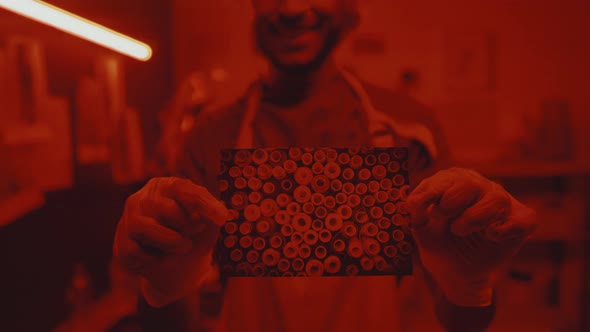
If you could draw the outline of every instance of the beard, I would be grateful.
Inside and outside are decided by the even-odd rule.
[[[337,26],[329,22],[321,23],[326,25],[322,30],[323,39],[321,47],[313,56],[309,61],[302,63],[287,63],[282,60],[280,56],[273,51],[269,44],[269,29],[267,21],[259,19],[255,19],[253,28],[255,45],[257,52],[267,59],[273,67],[282,72],[288,74],[303,74],[316,71],[321,67],[340,43],[343,38],[345,29]]]

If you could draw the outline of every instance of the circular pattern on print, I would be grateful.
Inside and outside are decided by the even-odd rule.
[[[405,227],[409,218],[405,203],[409,191],[406,148],[291,148],[278,149],[223,150],[218,184],[222,199],[228,206],[231,215],[222,229],[215,255],[220,265],[221,273],[227,276],[311,276],[398,275],[411,273],[411,258],[413,243]]]

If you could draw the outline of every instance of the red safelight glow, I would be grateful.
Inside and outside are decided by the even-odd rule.
[[[34,20],[53,27],[73,35],[142,61],[146,61],[150,59],[152,55],[152,50],[148,45],[81,17],[54,6],[41,1],[27,0],[0,0],[0,7]]]

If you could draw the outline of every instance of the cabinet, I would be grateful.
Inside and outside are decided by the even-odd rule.
[[[532,163],[467,165],[502,184],[517,198],[526,204],[536,209],[539,220],[539,227],[531,239],[507,267],[498,283],[498,309],[496,319],[490,331],[520,331],[551,332],[572,331],[588,332],[589,285],[588,264],[584,259],[588,254],[589,224],[588,211],[590,167],[588,165],[560,162]]]
[[[73,182],[73,164],[71,147],[70,112],[69,103],[66,98],[52,95],[48,89],[47,74],[42,43],[36,39],[13,34],[2,38],[3,43],[0,52],[0,159],[3,163],[0,167],[0,226],[4,226],[32,210],[40,207],[44,202],[43,192],[70,187]],[[0,29],[9,25],[3,20]]]

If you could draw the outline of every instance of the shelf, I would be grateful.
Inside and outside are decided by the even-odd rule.
[[[12,195],[7,198],[0,200],[0,227],[6,226],[21,217],[30,212],[43,206],[45,201],[42,191],[29,189]]]
[[[567,162],[520,162],[504,163],[500,161],[491,161],[489,162],[462,162],[456,163],[462,167],[470,168],[475,170],[486,176],[495,177],[565,177],[590,176],[590,164]]]
[[[0,131],[0,146],[9,146],[26,145],[42,143],[49,141],[52,137],[52,133],[48,126],[42,125],[23,125],[19,126],[11,126],[10,128],[6,128]]]
[[[79,163],[84,165],[89,164],[106,163],[110,162],[110,156],[111,152],[108,146],[100,144],[80,144],[78,148],[78,159]]]
[[[530,238],[512,259],[512,262],[550,261],[555,259],[559,256],[560,259],[564,261],[569,260],[576,260],[583,259],[584,255],[584,240],[552,239],[546,239]]]

